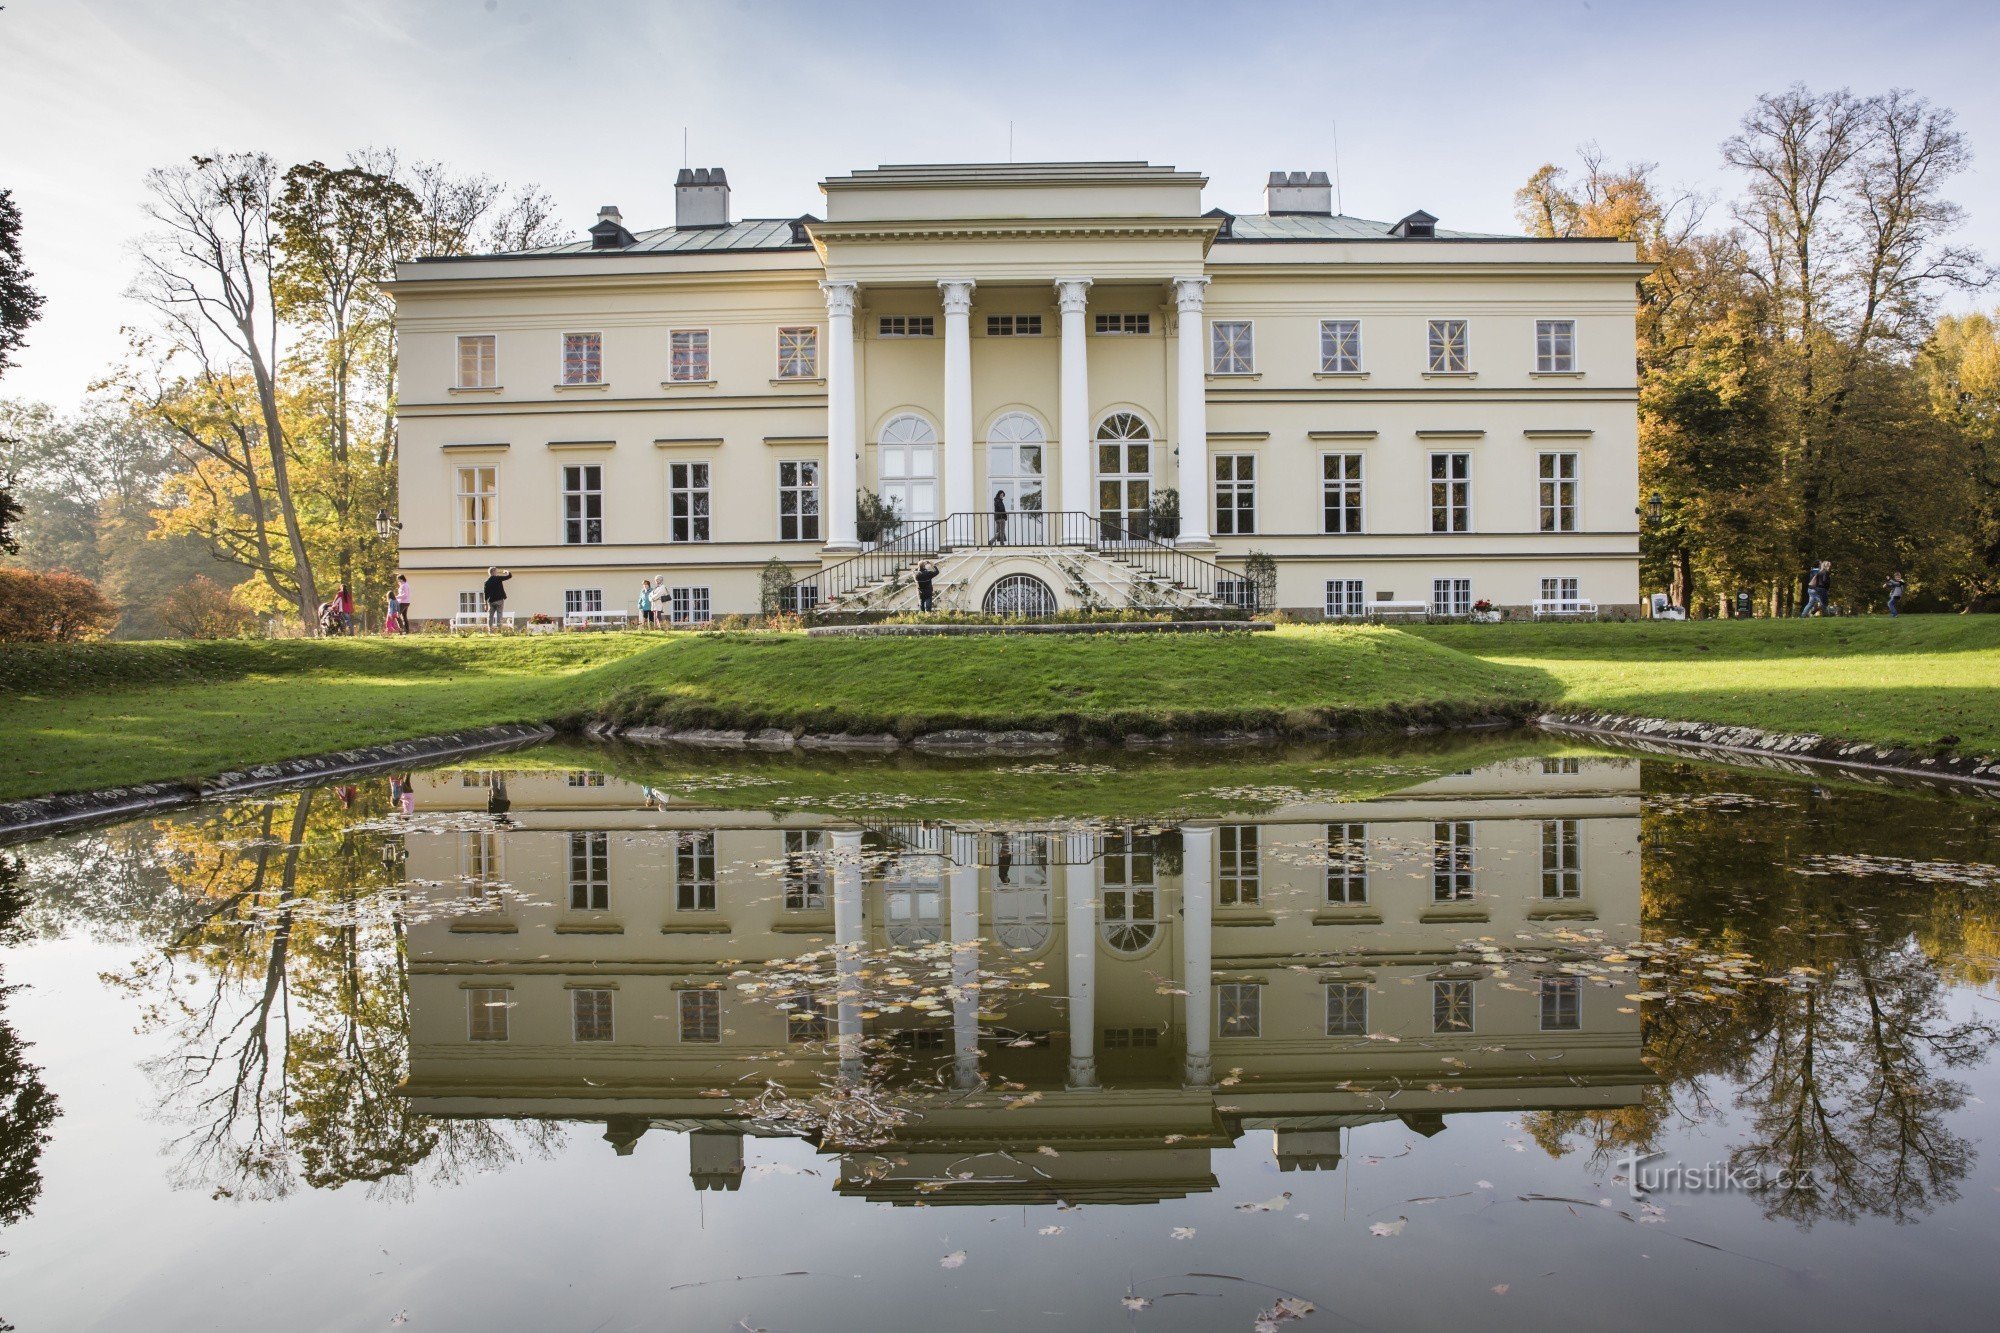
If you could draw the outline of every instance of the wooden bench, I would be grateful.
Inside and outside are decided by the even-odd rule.
[[[1532,604],[1533,614],[1536,619],[1552,617],[1571,617],[1595,619],[1598,615],[1594,602],[1588,599],[1536,599]]]
[[[451,618],[450,627],[453,632],[464,630],[489,630],[489,613],[483,610],[470,612],[460,611]],[[506,628],[512,629],[517,627],[518,613],[503,612],[500,617]]]
[[[608,609],[593,611],[571,612],[565,614],[563,622],[566,627],[577,628],[598,628],[623,627],[629,625],[636,614],[632,611],[620,609]]]
[[[1431,613],[1429,604],[1422,601],[1377,601],[1363,604],[1359,618],[1385,618],[1402,616],[1413,617],[1426,617]]]

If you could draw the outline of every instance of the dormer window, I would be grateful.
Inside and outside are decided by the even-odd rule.
[[[1401,238],[1422,239],[1435,239],[1437,218],[1420,209],[1398,221],[1391,229],[1391,235]]]

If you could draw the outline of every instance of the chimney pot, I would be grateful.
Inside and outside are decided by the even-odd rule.
[[[728,226],[730,220],[729,187],[723,168],[684,168],[680,169],[676,181],[676,229]]]
[[[1268,178],[1266,211],[1270,214],[1310,215],[1327,216],[1332,215],[1332,188],[1326,172],[1286,171],[1271,171]]]

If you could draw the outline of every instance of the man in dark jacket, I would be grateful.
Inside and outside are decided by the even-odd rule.
[[[920,598],[920,611],[929,612],[934,610],[934,582],[938,571],[935,565],[926,560],[919,563],[914,576]]]
[[[503,573],[496,567],[490,567],[482,589],[482,594],[487,606],[487,626],[489,631],[500,629],[505,622],[504,609],[507,594],[505,584],[512,577],[511,573]]]
[[[1822,616],[1828,613],[1831,560],[1823,560],[1810,572],[1806,587],[1807,599],[1800,612],[1800,619],[1810,616],[1816,608]]]

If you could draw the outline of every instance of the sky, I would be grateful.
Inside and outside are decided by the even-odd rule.
[[[509,0],[5,0],[0,13],[0,181],[24,212],[24,255],[47,304],[1,394],[70,406],[123,355],[122,329],[145,313],[128,298],[147,170],[216,149],[262,149],[283,162],[340,159],[372,145],[547,190],[579,233],[611,202],[635,231],[671,223],[673,174],[684,162],[728,169],[736,217],[822,212],[818,181],[857,168],[892,162],[997,161],[1014,160],[1143,159],[1206,173],[1205,206],[1257,212],[1269,170],[1339,169],[1345,212],[1389,220],[1425,207],[1449,229],[1513,231],[1512,194],[1536,167],[1595,141],[1612,162],[1655,161],[1663,184],[1726,193],[1736,188],[1716,150],[1757,96],[1795,82],[1867,93],[1906,86],[1957,112],[1976,159],[1952,192],[1970,214],[1964,240],[2000,255],[2000,98],[1991,63],[2000,42],[2000,6],[1927,3],[1653,3],[1648,0],[1435,0],[1419,5],[1239,0],[1126,2],[761,0],[757,3]]]

